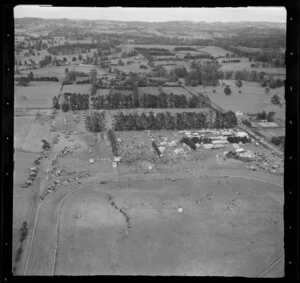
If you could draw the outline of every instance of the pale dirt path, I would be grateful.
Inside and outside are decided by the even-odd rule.
[[[36,223],[39,207],[40,206],[39,197],[42,194],[46,188],[48,183],[44,176],[44,171],[49,167],[51,163],[51,159],[53,152],[54,145],[52,144],[51,148],[47,152],[49,158],[43,158],[40,163],[37,167],[39,168],[38,179],[35,183],[36,192],[34,196],[34,202],[29,220],[28,221],[28,228],[29,232],[26,240],[23,244],[23,254],[21,262],[18,269],[17,273],[26,275],[33,242],[36,227]],[[51,142],[53,135],[50,130],[48,135],[47,140]],[[52,121],[50,119],[50,124]],[[42,142],[41,145],[42,147]]]

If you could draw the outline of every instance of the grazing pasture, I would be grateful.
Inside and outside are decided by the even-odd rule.
[[[232,52],[226,50],[220,47],[214,46],[205,46],[200,49],[201,52],[207,53],[214,57],[218,57],[220,56],[225,57],[227,53],[228,54],[232,54]]]
[[[157,87],[151,86],[147,86],[149,87],[138,87],[138,91],[141,95],[143,93],[147,94],[158,95],[160,94],[159,88]]]
[[[61,84],[54,82],[37,82],[35,81],[30,83],[30,85],[26,87],[19,86],[15,86],[14,91],[15,102],[14,103],[15,108],[52,108],[52,98],[58,95],[60,90]]]
[[[63,88],[62,92],[77,93],[85,94],[89,94],[90,92],[91,84],[82,84],[76,85],[78,84],[74,84],[70,85],[65,85]]]
[[[209,177],[198,179],[170,180],[112,183],[101,186],[101,190],[95,185],[71,195],[64,203],[61,210],[58,244],[59,248],[56,260],[55,275],[94,275],[98,274],[109,275],[191,275],[248,276],[253,277],[263,271],[267,263],[271,262],[280,256],[283,249],[283,197],[281,189],[271,184],[243,178],[214,178]]]
[[[182,94],[186,96],[187,97],[191,97],[191,95],[187,90],[182,87],[162,87],[162,91],[166,94],[169,94],[173,93],[175,95],[182,95]]]
[[[258,83],[251,82],[247,82],[243,81],[243,86],[239,88],[235,85],[235,81],[225,80],[224,79],[224,83],[231,86],[232,94],[230,95],[225,95],[224,90],[225,86],[218,86],[214,87],[210,86],[206,87],[201,86],[193,87],[193,89],[208,96],[214,103],[218,105],[222,108],[226,110],[239,111],[246,113],[256,113],[264,111],[276,111],[276,118],[285,119],[285,107],[274,105],[270,102],[272,95],[277,94],[281,99],[284,103],[284,87],[279,88],[275,89],[271,89],[269,94],[265,94],[265,89],[261,87]],[[239,89],[241,92],[239,94]],[[212,91],[215,90],[215,93]]]
[[[243,71],[243,70],[260,72],[264,72],[268,74],[271,74],[279,76],[280,78],[285,77],[286,73],[286,68],[282,68],[280,67],[276,68],[268,67],[251,67],[252,62],[249,62],[248,58],[242,57],[238,57],[240,58],[222,58],[218,59],[218,62],[222,65],[220,69],[220,70],[225,71]],[[230,59],[234,60],[236,59],[242,61],[240,62],[236,62],[222,63],[223,60],[232,60]]]

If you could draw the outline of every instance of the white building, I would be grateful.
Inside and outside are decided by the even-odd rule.
[[[245,151],[245,149],[241,148],[237,148],[235,151],[238,153],[246,152]]]
[[[235,114],[238,118],[239,117],[243,116],[243,112],[239,111],[236,111]]]
[[[213,144],[203,144],[203,148],[208,149],[212,149],[213,148]]]
[[[237,132],[236,135],[236,137],[248,137],[248,134],[245,132],[239,131],[241,132]]]

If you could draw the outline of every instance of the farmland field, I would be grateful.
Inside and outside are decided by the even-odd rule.
[[[260,67],[251,67],[252,62],[249,62],[248,58],[222,58],[217,61],[222,64],[220,70],[227,71],[241,71],[246,70],[251,71],[264,72],[268,74],[274,74],[281,76],[281,77],[286,75],[286,68],[282,68]],[[223,60],[239,60],[242,62],[236,62],[222,63]]]
[[[21,71],[24,75],[28,75],[31,71],[35,77],[46,76],[50,77],[54,76],[59,78],[61,81],[65,76],[65,69],[68,67],[69,71],[73,70],[75,71],[89,73],[90,69],[95,69],[94,65],[73,64],[69,65],[63,66],[56,67],[58,66],[48,66],[38,69],[29,69]],[[105,75],[108,73],[102,69],[97,68],[96,67],[98,76],[101,75]]]
[[[30,152],[42,152],[42,144],[41,139],[47,139],[50,131],[49,117],[43,115],[42,114],[40,118],[38,114],[35,116],[19,117],[15,117],[14,122],[15,133],[14,138],[14,146],[15,148]]]
[[[134,108],[130,109],[124,109],[112,110],[108,110],[109,113],[113,113],[112,114],[121,112],[125,114],[134,113],[140,114],[145,113],[153,112],[155,115],[155,113],[166,112],[174,113],[189,112],[199,112],[197,113],[203,112],[207,112],[211,109],[209,108]]]
[[[185,89],[181,87],[162,87],[162,91],[167,94],[169,94],[173,93],[175,95],[182,95],[182,94],[186,96],[187,98],[192,96],[191,95],[186,89]]]
[[[89,94],[90,92],[91,84],[75,84],[71,85],[66,85],[64,86],[62,91],[63,93],[66,92],[74,93]]]
[[[138,87],[138,92],[142,94],[142,93],[155,95],[159,95],[160,93],[159,89],[158,87],[154,87],[150,86],[148,87]]]
[[[197,180],[157,181],[129,182],[98,186],[92,186],[69,197],[63,205],[61,213],[59,244],[56,266],[56,274],[82,275],[101,274],[145,275],[207,275],[211,274],[223,276],[255,276],[257,271],[280,255],[283,249],[282,243],[283,233],[282,215],[283,201],[280,189],[270,184],[263,184],[258,181],[250,181],[244,178],[214,179],[207,178]],[[116,209],[112,207],[107,199],[107,195],[112,195],[115,203],[129,215],[131,228],[126,227],[125,217]],[[240,195],[237,207],[230,207],[230,202],[235,196],[236,190]],[[276,221],[277,225],[270,221],[270,217]],[[183,208],[183,213],[178,212],[179,207]],[[99,231],[103,237],[99,239]],[[200,199],[199,204],[195,201]],[[211,198],[206,196],[212,194]],[[179,252],[181,256],[176,256]]]
[[[38,108],[36,107],[43,108],[52,108],[52,99],[54,96],[59,94],[60,87],[61,87],[60,83],[52,82],[31,82],[29,86],[25,87],[19,86],[15,86],[14,97],[15,95],[15,108]]]
[[[205,52],[213,56],[213,57],[217,57],[221,56],[223,57],[227,54],[231,54],[231,52],[219,47],[215,46],[207,46],[200,49],[203,52]]]
[[[200,86],[192,88],[204,94],[208,95],[213,102],[226,110],[239,111],[246,113],[256,113],[264,111],[276,111],[276,118],[285,119],[285,108],[274,105],[270,102],[271,97],[276,93],[281,99],[284,103],[284,87],[278,88],[273,90],[271,89],[269,94],[265,94],[265,90],[258,83],[246,82],[243,81],[243,86],[239,88],[235,86],[235,82],[233,81],[224,80],[225,83],[231,86],[232,94],[228,96],[224,94],[224,87],[220,86],[212,87],[206,87]],[[212,93],[214,89],[216,92]],[[241,93],[238,93],[240,89]]]

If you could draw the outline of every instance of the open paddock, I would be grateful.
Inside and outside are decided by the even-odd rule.
[[[39,82],[35,81],[30,83],[30,85],[26,87],[19,86],[15,86],[14,91],[15,102],[14,103],[15,108],[52,108],[52,98],[58,95],[60,90],[61,84],[56,82]]]
[[[74,93],[89,94],[90,92],[91,84],[74,84],[70,85],[65,85],[63,88],[62,93]]]
[[[24,116],[26,117],[20,116],[14,117],[14,148],[29,152],[37,153],[42,151],[42,144],[41,140],[46,139],[47,141],[50,131],[50,122],[49,124],[50,117],[46,115],[41,114],[37,114],[34,116]]]
[[[247,82],[243,81],[243,86],[239,88],[235,85],[235,81],[225,80],[224,81],[225,84],[230,85],[232,91],[232,95],[225,95],[224,90],[225,86],[218,86],[214,87],[210,86],[205,87],[201,86],[193,87],[193,89],[208,96],[213,102],[225,110],[240,111],[244,113],[256,113],[261,112],[264,110],[268,112],[273,111],[277,112],[275,118],[285,119],[285,107],[281,107],[276,105],[273,105],[270,100],[273,95],[276,94],[281,98],[282,102],[284,102],[284,87],[279,88],[275,89],[270,89],[270,93],[268,94],[265,93],[265,89],[261,87],[258,83],[251,82]],[[239,94],[239,89],[241,92]],[[215,93],[212,91],[215,90]]]
[[[184,95],[188,98],[189,97],[191,97],[191,95],[185,88],[181,87],[162,87],[162,91],[166,94],[170,94],[173,93],[175,95]]]
[[[257,129],[256,127],[255,131],[256,131],[263,135],[268,139],[271,140],[272,137],[285,136],[285,128],[283,127],[279,127],[277,128],[261,128]]]
[[[214,46],[205,46],[200,49],[201,52],[206,53],[214,57],[218,57],[220,56],[225,57],[227,53],[228,54],[232,54],[232,52],[226,50],[220,47]]]
[[[133,181],[94,185],[70,195],[63,204],[60,213],[60,226],[58,242],[59,248],[56,256],[55,267],[55,275],[200,275],[239,276],[256,277],[282,255],[283,249],[283,192],[281,188],[269,183],[238,177],[209,177],[196,179],[149,181]],[[115,206],[107,199],[110,194]],[[183,212],[177,210],[181,207]]]
[[[160,94],[159,87],[149,86],[145,87],[138,87],[138,92],[141,94],[147,94],[158,95]]]
[[[218,62],[222,65],[220,69],[221,70],[225,72],[226,71],[233,71],[233,72],[237,71],[241,71],[245,70],[249,71],[264,72],[267,74],[274,75],[274,79],[275,78],[285,79],[286,72],[286,68],[280,67],[277,68],[273,67],[251,67],[252,62],[250,62],[248,58],[244,57],[239,57],[237,58],[222,58],[218,59]],[[222,63],[222,61],[226,61],[227,60],[240,60],[240,62],[234,62]]]

